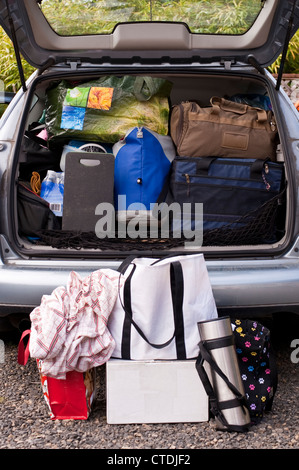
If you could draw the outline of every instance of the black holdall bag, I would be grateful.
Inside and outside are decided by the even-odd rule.
[[[61,227],[59,220],[49,207],[49,203],[33,192],[27,182],[18,182],[17,198],[18,214],[19,233],[28,237],[39,237],[42,230],[59,230]]]
[[[284,175],[283,164],[255,159],[217,158],[176,157],[172,164],[166,201],[169,205],[175,201],[183,207],[189,203],[191,215],[195,212],[195,203],[201,203],[203,212],[203,237],[204,245],[213,242],[217,244],[230,244],[228,240],[232,238],[234,244],[242,244],[247,242],[252,244],[276,241],[276,218],[279,207],[283,204],[284,184]],[[175,223],[181,224],[180,220]]]

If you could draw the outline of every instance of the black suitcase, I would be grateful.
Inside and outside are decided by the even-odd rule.
[[[203,231],[205,244],[214,243],[224,245],[234,243],[254,243],[262,243],[275,241],[276,222],[277,210],[282,201],[284,182],[284,168],[282,163],[252,159],[220,158],[178,157],[173,161],[169,184],[168,203],[175,202],[179,203],[183,210],[183,204],[189,203],[191,218],[195,210],[195,203],[203,203]],[[234,241],[226,240],[225,235],[233,236]]]

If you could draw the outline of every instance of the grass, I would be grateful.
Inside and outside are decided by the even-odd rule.
[[[147,21],[151,19],[156,21],[160,20],[169,21],[186,21],[193,32],[228,34],[242,34],[254,20],[260,9],[261,5],[261,0],[200,0],[196,2],[192,0],[125,0],[121,1],[93,0],[43,0],[42,8],[52,27],[62,35],[69,35],[82,34],[82,24],[85,32],[90,33],[98,32],[109,33],[119,21]],[[21,85],[13,47],[10,40],[0,27],[0,39],[1,43],[0,56],[0,78],[5,84],[5,91],[17,91]],[[299,73],[299,31],[290,42],[284,73]],[[26,78],[33,72],[34,68],[22,59],[24,73]],[[279,71],[280,57],[268,68],[273,74]]]

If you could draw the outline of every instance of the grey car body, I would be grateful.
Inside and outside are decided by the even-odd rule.
[[[276,243],[253,246],[202,247],[216,302],[219,311],[229,315],[250,315],[259,316],[283,311],[299,313],[299,125],[298,112],[271,74],[266,69],[284,49],[299,25],[299,2],[267,0],[262,3],[261,12],[246,33],[239,36],[192,33],[186,24],[156,21],[126,22],[117,24],[109,34],[99,35],[62,36],[50,26],[36,0],[10,1],[0,0],[0,23],[14,40],[16,48],[37,70],[23,86],[9,105],[0,122],[0,185],[1,189],[0,232],[0,317],[3,323],[9,319],[14,322],[40,304],[42,295],[51,293],[58,285],[66,285],[70,271],[75,270],[83,278],[96,269],[109,268],[117,269],[130,250],[88,250],[56,249],[49,246],[35,246],[18,234],[17,200],[16,192],[17,168],[21,159],[22,139],[29,122],[33,121],[42,110],[43,93],[51,81],[73,77],[77,79],[113,74],[136,74],[167,77],[173,81],[172,103],[194,98],[204,101],[214,94],[223,95],[252,90],[265,92],[269,96],[277,124],[287,183],[287,198],[284,236]],[[149,248],[135,254],[146,256],[165,256],[165,252]]]

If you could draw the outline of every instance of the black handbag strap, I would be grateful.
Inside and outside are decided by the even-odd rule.
[[[257,159],[251,163],[250,168],[250,178],[253,179],[260,179],[266,163],[270,161],[269,157],[268,159],[265,160]],[[208,174],[209,169],[212,163],[216,160],[218,160],[214,157],[204,157],[206,158],[197,159],[196,162],[196,174],[200,175],[201,174]]]
[[[204,157],[206,158],[197,159],[196,162],[196,174],[208,174],[209,169],[211,164],[215,161],[216,158],[214,157]]]
[[[242,426],[229,424],[226,419],[222,411],[225,409],[241,406],[242,411],[246,413],[247,406],[245,398],[233,384],[229,380],[214,360],[208,349],[207,344],[204,340],[199,343],[200,351],[196,363],[196,369],[204,387],[209,399],[210,408],[211,412],[228,431],[243,432],[248,430],[248,425]],[[220,403],[218,399],[204,367],[205,360],[210,366],[222,379],[235,396],[235,398]]]
[[[172,297],[174,320],[174,330],[173,334],[169,340],[161,344],[152,343],[143,332],[133,319],[133,315],[131,297],[132,293],[131,288],[132,278],[136,269],[136,265],[134,263],[132,269],[124,284],[123,298],[124,297],[122,306],[125,313],[125,317],[123,327],[121,351],[123,359],[131,359],[131,326],[133,325],[140,336],[152,347],[156,349],[161,349],[167,347],[175,338],[177,351],[177,359],[183,360],[186,359],[186,354],[184,338],[183,304],[184,286],[183,273],[181,264],[178,260],[174,262],[170,263],[170,284]]]

